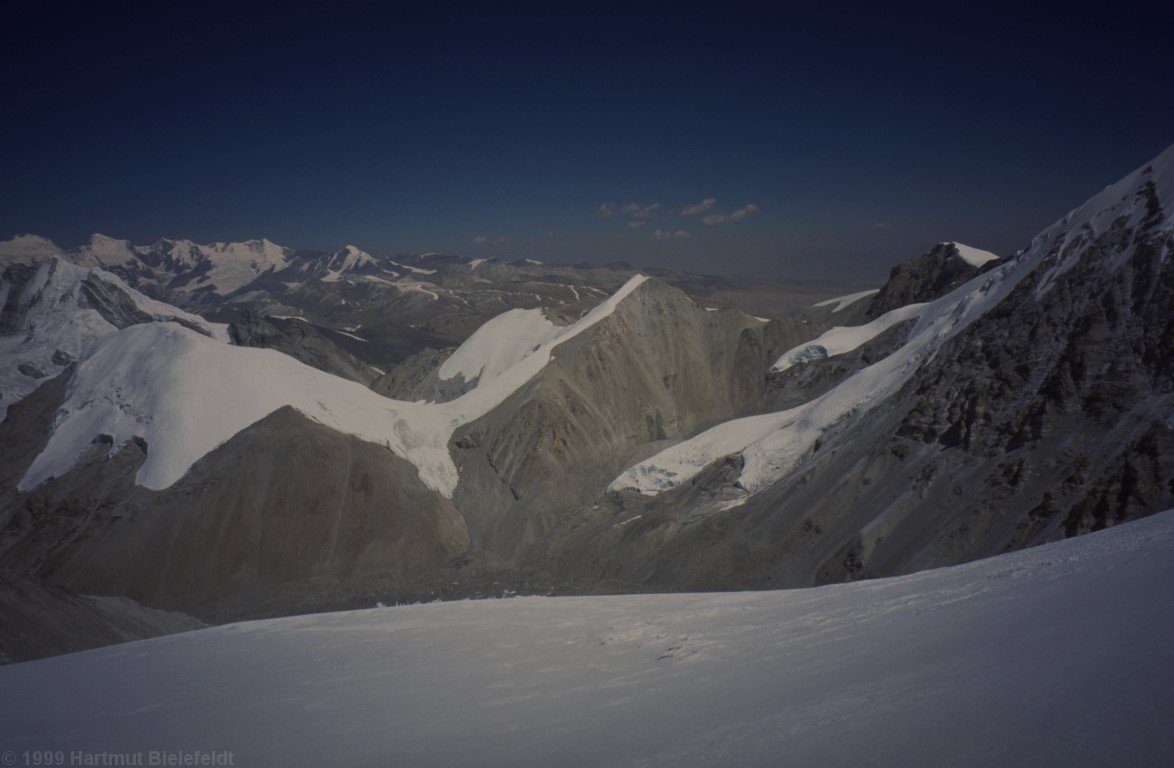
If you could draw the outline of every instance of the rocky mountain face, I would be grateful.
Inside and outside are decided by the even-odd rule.
[[[241,346],[274,349],[290,356],[307,365],[343,378],[369,385],[387,373],[364,362],[340,344],[339,339],[342,334],[316,326],[298,317],[286,317],[245,311],[240,313],[228,327],[232,343]]]
[[[887,281],[872,299],[868,309],[868,318],[875,318],[895,309],[911,304],[929,301],[942,296],[973,278],[981,271],[997,263],[998,257],[990,253],[949,242],[939,244],[925,254],[893,267]]]
[[[577,511],[624,467],[656,445],[680,439],[713,422],[759,409],[763,395],[764,323],[736,310],[708,312],[674,288],[649,280],[622,302],[613,314],[586,333],[559,347],[555,359],[521,390],[488,415],[456,432],[452,444],[462,476],[453,500],[465,511],[476,545],[494,557],[518,563],[529,561],[531,550],[544,550],[549,529]]]
[[[225,326],[151,300],[108,273],[57,256],[34,263],[42,242],[11,241],[2,292],[0,347],[14,381],[0,435],[0,565],[16,577],[85,594],[114,595],[213,621],[413,599],[495,594],[508,590],[585,592],[797,586],[886,575],[959,562],[1094,530],[1174,506],[1174,281],[1169,264],[1174,182],[1174,148],[1077,209],[1010,258],[947,242],[895,269],[881,289],[833,299],[788,293],[767,316],[714,305],[718,295],[758,305],[738,284],[678,275],[657,278],[617,269],[504,264],[451,257],[379,260],[354,249],[315,256],[259,245],[252,270],[277,262],[201,311]],[[249,275],[213,261],[239,252],[225,245],[210,252],[170,249],[172,264],[193,263],[218,286]],[[104,242],[91,245],[86,259],[138,253]]]
[[[943,315],[926,324],[928,330],[986,300],[990,307],[922,359],[891,396],[844,412],[805,436],[794,421],[758,443],[717,456],[687,483],[653,496],[620,492],[589,525],[583,548],[566,547],[561,556],[563,569],[687,588],[800,585],[895,574],[972,559],[1101,528],[1174,505],[1174,416],[1172,274],[1169,263],[1172,149],[1160,158],[1111,188],[1038,237],[1028,249],[938,301]],[[898,355],[919,336],[898,326],[887,340],[882,335],[857,351],[862,360],[818,360],[808,375],[817,380],[840,366],[839,385],[812,389],[819,397],[800,419],[818,420],[821,402]],[[790,456],[774,474],[752,487],[747,472],[770,446]],[[713,501],[731,497],[738,503],[724,509]]]

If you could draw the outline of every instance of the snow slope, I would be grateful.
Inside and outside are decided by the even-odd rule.
[[[195,246],[213,266],[207,274],[209,281],[221,295],[227,295],[245,286],[267,271],[280,269],[285,266],[292,251],[265,239],[246,241],[242,243],[216,243],[209,246]]]
[[[1170,714],[1174,707],[1174,605],[1167,588],[1174,576],[1174,513],[1169,512],[1095,534],[955,567],[890,579],[793,591],[516,599],[427,604],[271,620],[224,626],[0,668],[0,745],[18,755],[27,750],[131,752],[167,749],[230,750],[236,765],[819,766],[1169,765],[1174,759]]]
[[[771,371],[780,372],[796,364],[812,360],[836,356],[856,349],[895,325],[918,316],[926,304],[911,304],[893,310],[862,326],[844,327],[834,327],[813,340],[792,348],[786,352],[772,365]]]
[[[1001,258],[993,253],[966,245],[958,242],[947,243],[953,246],[957,251],[960,257],[969,265],[975,267],[980,267],[989,262]]]
[[[556,325],[549,320],[541,309],[512,309],[488,321],[470,336],[440,367],[438,374],[442,380],[450,380],[461,374],[467,382],[480,378],[485,381],[498,375],[530,354],[544,343],[555,338],[565,329]]]
[[[1149,164],[1113,184],[1034,238],[1030,246],[1007,261],[965,283],[947,295],[918,307],[916,323],[903,346],[882,360],[858,372],[821,397],[789,411],[739,419],[738,431],[721,424],[630,467],[610,484],[612,490],[632,489],[652,495],[690,480],[710,463],[739,452],[745,460],[738,484],[751,493],[783,478],[811,453],[817,441],[828,431],[853,420],[896,392],[944,344],[1004,299],[1022,280],[1037,269],[1045,270],[1036,292],[1045,292],[1056,275],[1073,266],[1082,251],[1081,246],[1113,227],[1138,227],[1152,215],[1145,191],[1150,189],[1165,211],[1174,211],[1174,145]],[[861,329],[834,329],[832,342],[846,346],[869,334]],[[1167,216],[1159,226],[1161,231],[1174,231],[1174,216]],[[1111,270],[1124,263],[1130,248],[1105,268]],[[793,350],[785,354],[776,366],[787,361]]]
[[[115,275],[99,270],[78,266],[58,256],[52,256],[37,265],[37,271],[17,296],[11,292],[17,289],[5,281],[0,281],[0,307],[7,305],[11,315],[11,331],[0,337],[0,419],[4,418],[8,407],[33,391],[44,380],[26,375],[19,369],[22,365],[31,366],[47,376],[55,376],[71,360],[83,359],[93,352],[101,340],[117,332],[117,328],[84,298],[84,284],[89,280],[96,281],[128,296],[139,310],[158,320],[180,319],[224,343],[228,341],[227,325],[208,323],[200,317],[148,298],[131,289]]]
[[[128,241],[116,239],[95,232],[91,237],[89,243],[78,248],[74,260],[84,266],[91,266],[106,269],[127,264],[135,260],[142,250],[134,248]]]
[[[66,472],[98,433],[112,435],[116,448],[135,436],[144,438],[150,448],[135,480],[151,489],[164,489],[180,479],[199,458],[269,413],[287,405],[332,428],[383,445],[417,466],[424,484],[450,497],[458,481],[457,470],[448,451],[448,441],[455,429],[488,413],[544,369],[555,346],[585,331],[605,317],[647,278],[636,275],[612,296],[575,323],[564,328],[515,363],[459,398],[443,403],[409,403],[385,398],[357,383],[322,372],[274,350],[231,346],[173,323],[148,323],[110,334],[79,365],[45,450],[37,456],[18,486],[25,491]]]

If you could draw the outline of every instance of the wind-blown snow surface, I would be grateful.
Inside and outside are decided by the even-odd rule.
[[[817,399],[789,411],[739,419],[741,430],[732,430],[723,424],[675,445],[626,470],[608,486],[613,490],[631,489],[652,495],[684,483],[718,459],[740,452],[744,461],[738,484],[750,494],[783,478],[811,453],[814,445],[826,432],[861,415],[893,394],[948,341],[1000,302],[1031,272],[1045,268],[1036,293],[1046,292],[1055,276],[1070,268],[1081,255],[1083,246],[1114,226],[1137,227],[1151,215],[1143,189],[1151,185],[1164,211],[1174,211],[1174,145],[1152,162],[1109,187],[1034,238],[1028,248],[935,301],[919,306],[918,319],[902,348],[857,373]],[[837,329],[848,334],[847,344],[869,334],[862,329]],[[1167,215],[1159,226],[1162,231],[1174,231],[1174,216]],[[1128,257],[1129,249],[1113,263],[1104,265],[1106,270],[1116,269]]]
[[[1174,605],[1167,588],[1174,576],[1174,512],[1086,536],[951,568],[890,579],[802,590],[768,592],[514,599],[415,605],[230,625],[0,668],[0,742],[6,749],[125,752],[153,749],[230,750],[237,765],[816,766],[1170,765],[1174,758],[1174,642]]]
[[[148,488],[163,489],[178,481],[199,458],[258,420],[287,404],[329,427],[383,445],[415,465],[424,484],[450,497],[459,479],[447,446],[453,430],[488,413],[541,371],[558,344],[581,333],[612,313],[619,303],[648,278],[638,275],[573,325],[565,327],[520,360],[459,398],[443,403],[411,403],[385,398],[357,383],[320,371],[273,350],[230,346],[172,323],[151,323],[131,327],[107,336],[77,368],[46,448],[33,462],[18,487],[25,491],[66,472],[98,433],[112,435],[116,447],[135,436],[146,439],[149,449],[135,481]]]

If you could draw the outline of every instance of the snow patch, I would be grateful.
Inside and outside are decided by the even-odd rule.
[[[390,263],[401,268],[417,274],[430,275],[436,274],[438,270],[432,269],[428,269],[407,265],[394,261],[390,261]]]
[[[878,288],[824,300],[813,305],[815,307],[823,307],[835,304],[835,306],[831,311],[835,313],[868,296],[874,295],[879,292]]]

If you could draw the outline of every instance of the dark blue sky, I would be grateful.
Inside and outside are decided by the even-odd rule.
[[[965,11],[947,4],[864,13],[850,6],[793,5],[766,13],[759,4],[465,5],[393,2],[378,11],[338,3],[313,10],[247,11],[241,7],[188,4],[183,10],[51,5],[0,23],[4,116],[0,121],[0,240],[26,230],[75,246],[95,230],[145,243],[164,235],[206,241],[264,237],[293,247],[333,249],[350,242],[374,253],[439,251],[567,261],[619,259],[712,272],[760,272],[803,278],[876,279],[893,263],[949,238],[1005,253],[1024,245],[1033,233],[1174,142],[1174,63],[1170,14],[1162,5],[1106,4],[1092,13],[1034,8],[1027,3]],[[710,198],[717,200],[695,216],[681,210]]]

